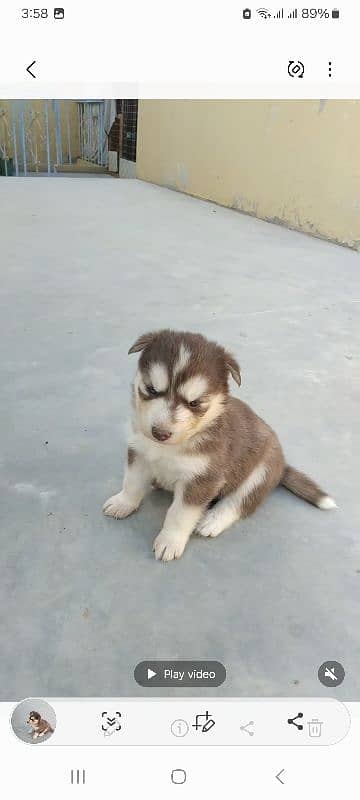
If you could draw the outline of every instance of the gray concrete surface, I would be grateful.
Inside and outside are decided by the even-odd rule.
[[[225,663],[229,678],[216,695],[325,695],[330,691],[318,683],[317,668],[328,658],[342,662],[348,675],[336,695],[360,701],[359,636],[360,561],[359,540],[359,334],[360,262],[357,253],[169,191],[135,181],[0,179],[1,224],[1,579],[0,583],[1,699],[20,699],[27,696],[147,695],[132,679],[135,663],[147,658],[212,658]],[[239,356],[244,382],[239,394],[277,429],[290,462],[312,474],[338,501],[337,512],[321,512],[279,489],[253,517],[213,541],[193,537],[182,560],[166,565],[154,562],[150,545],[162,522],[170,497],[154,492],[136,515],[123,522],[102,516],[102,502],[119,488],[124,452],[124,426],[129,404],[129,387],[136,361],[126,351],[140,331],[167,326],[203,331],[232,349]]]

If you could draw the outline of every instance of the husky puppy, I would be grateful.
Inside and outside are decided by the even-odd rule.
[[[104,513],[117,519],[126,517],[138,509],[145,496],[154,485],[173,492],[173,501],[166,515],[162,529],[155,539],[153,548],[156,559],[167,561],[181,557],[191,534],[195,532],[205,537],[216,537],[238,520],[249,516],[273,489],[280,484],[305,500],[321,509],[332,509],[337,505],[315,482],[286,463],[279,440],[273,430],[242,401],[230,395],[228,384],[229,375],[240,385],[240,368],[234,357],[222,347],[199,334],[162,330],[141,335],[130,349],[129,353],[141,352],[132,391],[132,417],[126,469],[122,490],[107,500],[103,508]]]
[[[41,718],[41,716],[37,711],[32,711],[29,715],[27,722],[27,724],[30,724],[32,728],[32,738],[36,739],[43,736],[48,733],[53,733],[53,730],[51,726],[45,719]]]

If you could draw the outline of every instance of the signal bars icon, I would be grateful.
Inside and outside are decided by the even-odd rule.
[[[298,15],[298,12],[296,7],[294,10],[289,13],[288,18],[289,19],[297,19]]]

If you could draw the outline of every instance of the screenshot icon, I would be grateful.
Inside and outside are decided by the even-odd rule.
[[[81,793],[89,800],[116,794],[116,799],[172,800],[169,793],[186,794],[186,800],[225,800],[225,794],[273,799],[281,790],[295,800],[352,798],[359,781],[358,755],[360,742],[359,553],[360,493],[357,488],[360,321],[360,2],[316,7],[229,3],[225,14],[214,4],[183,3],[173,23],[166,3],[76,2],[66,7],[23,8],[4,0],[0,70],[0,532],[2,565],[0,583],[0,721],[1,783],[4,799],[52,792],[51,800]]]

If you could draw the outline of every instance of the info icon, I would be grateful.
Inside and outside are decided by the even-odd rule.
[[[64,8],[54,8],[54,19],[64,19]]]
[[[323,663],[320,667],[318,671],[318,677],[320,682],[326,687],[331,688],[339,686],[343,681],[345,677],[345,672],[344,668],[340,662],[334,661],[328,661]]]

